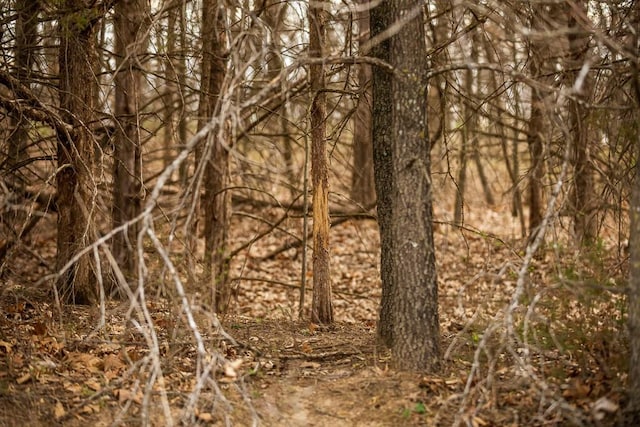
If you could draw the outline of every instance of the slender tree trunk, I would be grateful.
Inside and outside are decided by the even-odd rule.
[[[114,29],[116,43],[117,71],[115,78],[115,113],[118,125],[116,126],[113,180],[113,198],[112,219],[114,228],[129,222],[141,213],[141,186],[142,188],[140,106],[142,99],[143,70],[140,69],[140,55],[146,48],[145,23],[148,17],[147,0],[122,0],[116,4]],[[134,279],[136,270],[135,244],[137,240],[138,224],[133,222],[122,232],[114,236],[112,246],[113,255],[126,278]],[[116,283],[112,282],[111,294],[116,291]]]
[[[311,165],[313,204],[313,293],[311,317],[311,321],[326,324],[333,322],[332,294],[330,271],[329,236],[328,185],[328,171],[326,145],[326,98],[324,93],[325,85],[325,72],[323,64],[310,65],[309,75],[312,99],[310,115],[311,139]],[[309,29],[309,57],[322,58],[326,34],[326,15],[324,2],[310,2],[308,7]]]
[[[181,106],[178,106],[182,98],[179,94],[178,77],[178,61],[176,57],[178,53],[177,42],[179,35],[177,25],[178,19],[182,19],[180,12],[181,7],[171,7],[167,13],[167,27],[164,63],[164,70],[165,84],[163,96],[164,111],[163,118],[164,128],[163,143],[164,147],[163,152],[163,164],[164,168],[168,167],[175,155],[175,151],[176,142],[178,142],[175,116],[182,111]]]
[[[597,236],[593,195],[594,191],[593,170],[590,161],[588,132],[588,111],[583,102],[588,100],[591,89],[591,80],[588,75],[581,79],[580,88],[581,92],[575,95],[581,100],[569,99],[569,121],[573,139],[574,154],[572,158],[573,162],[574,175],[573,200],[571,201],[573,212],[574,233],[577,241],[582,245],[589,245]],[[589,35],[580,23],[587,19],[585,1],[577,1],[566,6],[569,48],[569,54],[568,69],[572,70],[568,75],[567,85],[574,86],[579,76],[579,70],[588,59]]]
[[[543,218],[543,181],[545,173],[544,168],[544,149],[543,140],[545,107],[543,94],[540,89],[531,88],[531,104],[527,138],[531,165],[528,173],[529,239],[533,240]],[[539,41],[530,41],[530,54],[529,73],[533,79],[538,79],[542,74],[541,68],[547,46]],[[543,6],[533,4],[531,16],[532,27],[540,30],[541,10]]]
[[[17,0],[15,5],[17,16],[15,26],[15,62],[16,76],[28,89],[31,85],[30,81],[34,60],[34,53],[37,48],[36,41],[38,32],[38,15],[40,8],[39,2],[32,0]],[[17,167],[26,157],[26,148],[28,136],[25,123],[18,113],[10,112],[10,132],[8,140],[9,147],[8,151],[7,168],[13,172],[7,177],[15,188],[22,188],[26,185],[19,175]]]
[[[354,156],[352,174],[351,199],[364,206],[369,206],[376,200],[373,166],[372,130],[372,90],[371,86],[372,78],[372,67],[368,64],[359,64],[358,69],[358,82],[361,93],[354,116],[354,125],[353,148]],[[368,8],[370,4],[369,0],[360,0],[361,6],[366,8],[358,12],[358,42],[361,47],[369,39],[370,29],[370,13]]]
[[[280,52],[282,47],[281,32],[284,25],[288,8],[287,3],[283,3],[278,0],[263,0],[261,8],[264,8],[263,18],[271,31],[271,51],[268,55],[267,65],[267,82],[277,78],[284,68],[283,58]],[[294,163],[293,140],[289,132],[288,125],[287,112],[286,108],[281,108],[277,113],[276,121],[278,137],[277,138],[279,150],[281,150],[285,168],[285,173],[288,183],[292,200],[296,197],[299,190],[297,184],[296,172]]]
[[[228,280],[228,254],[227,241],[231,214],[230,195],[227,190],[230,179],[229,172],[229,153],[227,149],[229,143],[228,132],[223,123],[211,131],[206,141],[206,145],[200,152],[199,161],[205,162],[203,184],[205,188],[201,206],[203,215],[205,247],[204,254],[204,281],[210,288],[213,308],[218,312],[225,312],[228,308],[231,292]],[[217,0],[205,0],[203,7],[202,35],[203,43],[202,83],[199,110],[199,129],[207,124],[214,115],[220,115],[220,98],[225,76],[225,53],[226,42],[223,9]]]
[[[467,185],[467,171],[469,159],[469,154],[474,155],[472,150],[478,143],[474,141],[477,137],[475,135],[477,119],[472,103],[474,99],[473,81],[474,81],[473,71],[469,69],[465,74],[465,88],[468,99],[464,101],[464,122],[461,128],[461,145],[459,163],[459,173],[457,179],[457,188],[454,209],[454,223],[458,225],[462,225],[464,217],[464,201]],[[471,52],[470,56],[472,62],[477,62],[478,52],[475,37],[471,38]]]
[[[58,171],[56,176],[58,197],[57,269],[61,270],[79,251],[91,243],[96,234],[95,229],[95,200],[97,189],[93,180],[94,150],[92,136],[86,126],[94,120],[94,106],[96,86],[93,68],[96,58],[94,27],[92,12],[84,0],[65,0],[62,10],[76,11],[61,17],[59,24],[60,45],[59,50],[59,93],[62,119],[74,126],[73,134],[59,133],[57,148]],[[56,284],[58,291],[66,302],[81,304],[91,303],[96,297],[96,279],[94,267],[90,255],[85,255],[59,276]]]

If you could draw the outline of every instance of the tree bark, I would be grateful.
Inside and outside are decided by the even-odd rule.
[[[393,294],[396,280],[392,255],[394,251],[394,241],[391,234],[391,229],[393,218],[392,194],[395,187],[393,172],[392,95],[392,76],[387,70],[380,67],[374,67],[372,75],[372,119],[374,175],[377,198],[377,212],[381,246],[380,261],[380,269],[382,288],[377,334],[379,342],[389,348],[393,344],[394,306]],[[382,33],[391,25],[391,8],[389,2],[383,2],[371,10],[371,38]],[[373,55],[386,63],[391,63],[391,43],[389,39],[384,39],[373,48]]]
[[[74,125],[73,133],[59,132],[57,148],[58,171],[56,177],[58,195],[57,256],[57,269],[61,270],[79,251],[91,243],[95,236],[95,197],[97,189],[92,177],[94,162],[94,150],[92,136],[86,126],[94,120],[94,106],[96,86],[93,69],[96,56],[94,30],[95,18],[84,0],[65,0],[62,10],[73,11],[61,17],[59,24],[60,45],[59,50],[59,92],[61,115],[66,122]],[[63,300],[70,303],[85,304],[93,302],[96,297],[96,277],[93,263],[89,255],[85,255],[59,276],[56,285]]]
[[[640,424],[640,162],[636,160],[634,180],[632,186],[630,213],[629,263],[628,306],[628,316],[627,320],[630,344],[629,377],[627,388],[628,403],[625,409],[625,419],[623,425],[632,426]],[[635,61],[630,61],[632,65],[632,80],[636,104],[635,109],[636,120],[640,124],[640,68],[637,61],[640,56],[640,37],[637,31],[632,39],[634,43],[630,50],[636,52]],[[640,132],[636,127],[635,132],[635,159],[640,159]],[[640,13],[636,10],[632,17],[632,21],[634,28],[638,29],[640,25]]]
[[[145,24],[148,15],[147,0],[122,0],[116,4],[114,21],[115,44],[117,63],[117,73],[115,77],[115,114],[118,123],[115,134],[112,219],[114,229],[129,222],[141,213],[141,188],[142,187],[140,117],[140,107],[142,99],[143,70],[140,69],[140,56],[146,48]],[[126,278],[131,279],[135,277],[136,267],[135,244],[137,240],[138,224],[133,222],[122,232],[114,235],[112,246],[113,255]],[[117,283],[112,281],[110,290],[112,294],[117,291]]]
[[[351,199],[363,206],[369,206],[376,200],[373,166],[372,135],[372,67],[368,64],[361,64],[357,66],[360,95],[354,117],[353,153],[353,161],[351,195]],[[369,0],[360,0],[361,7],[368,7],[358,12],[358,42],[361,47],[369,39],[370,31],[370,12],[368,8],[370,4]]]
[[[391,17],[391,23],[398,24],[398,32],[390,38],[390,43],[379,47],[380,59],[388,58],[398,74],[392,78],[390,87],[382,81],[383,90],[374,90],[374,146],[380,157],[377,166],[382,166],[382,170],[376,172],[377,189],[390,190],[390,209],[383,210],[383,215],[389,215],[381,225],[381,241],[391,242],[390,264],[383,266],[390,269],[382,278],[393,277],[393,282],[383,285],[382,307],[389,303],[390,312],[384,321],[391,321],[391,325],[379,326],[379,333],[383,342],[390,342],[395,366],[401,369],[419,371],[434,371],[438,369],[440,357],[440,339],[438,309],[438,292],[432,224],[430,161],[430,146],[426,114],[427,100],[427,70],[425,37],[420,2],[413,0],[396,0],[382,4],[372,12],[372,26],[376,34],[390,23],[384,17]],[[385,119],[376,115],[386,110],[379,104],[385,104],[391,119],[390,133],[385,135],[390,144],[391,156],[383,156],[380,151],[387,148],[375,131]],[[374,85],[381,83],[374,76]],[[391,287],[385,295],[384,286]]]
[[[34,62],[34,54],[37,48],[36,43],[38,31],[38,15],[40,8],[39,2],[32,0],[17,0],[15,5],[17,17],[15,25],[15,58],[16,78],[27,88],[31,87],[31,75]],[[26,183],[15,168],[22,161],[26,158],[26,149],[28,134],[25,124],[25,120],[18,112],[10,112],[9,128],[7,169],[12,171],[8,177],[13,186],[19,189],[23,189]],[[18,215],[18,211],[14,211],[14,215]]]
[[[545,173],[544,166],[544,145],[543,140],[545,107],[543,94],[539,88],[531,88],[531,106],[528,124],[527,144],[529,149],[531,166],[528,175],[528,190],[529,220],[528,229],[530,242],[534,239],[543,218],[543,181]],[[533,79],[539,79],[543,73],[542,66],[547,46],[539,40],[532,40],[530,44],[530,54],[529,73]],[[539,5],[532,5],[532,10],[530,18],[532,27],[540,31],[543,6]]]
[[[328,324],[333,322],[332,294],[330,271],[329,233],[328,188],[328,172],[326,146],[326,98],[324,93],[325,85],[325,72],[324,65],[320,63],[309,67],[310,86],[312,99],[310,114],[311,140],[311,159],[313,223],[313,292],[311,318],[313,322]],[[326,34],[326,15],[324,2],[316,3],[310,2],[308,7],[309,29],[309,56],[322,58]]]
[[[573,158],[574,184],[571,203],[573,212],[573,222],[576,241],[582,245],[589,245],[597,236],[595,210],[593,196],[594,188],[593,169],[591,165],[589,151],[588,110],[585,106],[585,101],[588,101],[592,85],[591,80],[587,74],[580,85],[580,92],[574,95],[580,99],[572,99],[568,100],[569,116],[569,124],[573,139]],[[574,86],[579,75],[579,71],[588,59],[589,39],[589,33],[580,23],[587,19],[586,4],[582,1],[576,1],[566,7],[569,49],[569,55],[567,67],[569,69],[567,85]]]
[[[230,179],[229,172],[228,132],[224,124],[221,124],[210,132],[204,148],[199,150],[202,157],[198,156],[199,161],[205,162],[204,169],[204,193],[201,206],[204,219],[204,237],[205,241],[204,258],[204,281],[209,287],[211,292],[212,306],[218,312],[225,312],[228,308],[231,292],[228,280],[228,250],[227,246],[228,232],[231,215],[230,195],[227,190]],[[199,129],[209,122],[213,116],[220,113],[220,101],[225,74],[225,24],[222,7],[217,0],[206,0],[203,5],[202,26],[203,52],[201,91],[199,110]]]

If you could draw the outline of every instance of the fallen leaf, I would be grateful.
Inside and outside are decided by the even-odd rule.
[[[27,373],[17,379],[16,382],[17,384],[21,385],[27,382],[32,379],[31,374],[29,373]]]
[[[142,393],[140,392],[134,393],[130,390],[126,389],[118,389],[114,391],[114,395],[118,398],[119,403],[122,404],[130,400],[131,400],[135,403],[140,404],[142,400]]]
[[[112,354],[107,354],[103,360],[103,368],[105,372],[115,371],[119,371],[126,366],[118,355]]]
[[[473,425],[476,426],[487,426],[488,424],[488,422],[476,416],[474,416],[472,420]]]
[[[62,404],[58,401],[55,406],[54,411],[54,417],[57,422],[59,420],[66,415],[66,412]]]
[[[5,351],[6,355],[7,354],[11,353],[12,349],[12,345],[9,343],[5,341],[0,340],[0,347],[3,347]]]
[[[101,384],[97,381],[93,379],[91,379],[87,381],[86,380],[85,384],[88,388],[96,392],[102,389]]]
[[[198,412],[197,417],[200,421],[209,422],[213,421],[213,415],[210,413],[206,412],[204,413],[199,413]]]
[[[321,367],[321,364],[317,362],[305,361],[300,364],[300,367],[303,369],[317,369]]]
[[[596,420],[600,421],[604,419],[607,413],[611,414],[617,412],[619,408],[618,404],[614,402],[606,397],[602,397],[596,401],[592,406],[592,411],[593,415]]]
[[[241,358],[225,363],[224,370],[224,375],[227,377],[231,378],[235,378],[237,377],[237,373],[236,371],[241,367],[244,362],[245,361]]]

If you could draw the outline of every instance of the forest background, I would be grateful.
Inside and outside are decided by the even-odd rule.
[[[636,1],[434,1],[342,2],[172,0],[0,0],[0,360],[0,423],[7,425],[131,425],[217,424],[314,425],[610,425],[627,422],[640,412],[640,321],[640,222],[632,214],[640,203],[637,175],[640,98],[640,10]],[[424,344],[433,363],[416,370],[414,354],[396,347],[384,327],[395,322]],[[392,313],[426,297],[428,321],[385,317],[385,283],[399,276]],[[425,232],[424,259],[435,264],[415,273],[398,267],[402,241]],[[398,194],[424,202],[422,220],[391,220],[385,230],[385,202],[399,213]],[[386,142],[393,153],[393,173],[382,169]],[[421,181],[415,186],[401,173],[413,167]],[[396,252],[384,236],[392,227]],[[414,282],[403,278],[426,273]]]

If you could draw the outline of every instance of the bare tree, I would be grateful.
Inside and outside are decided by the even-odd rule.
[[[96,54],[94,29],[103,12],[91,7],[92,2],[81,0],[64,0],[62,9],[67,13],[60,18],[58,31],[60,36],[59,59],[59,101],[63,120],[74,127],[68,131],[58,129],[58,139],[57,152],[58,168],[56,176],[58,196],[57,268],[61,273],[57,281],[57,289],[65,301],[78,304],[92,303],[96,296],[96,268],[88,254],[71,263],[76,254],[97,237],[95,221],[95,202],[97,189],[94,181],[93,172],[95,154],[93,136],[86,125],[95,122],[96,79],[94,73]]]
[[[200,148],[198,162],[204,167],[204,193],[202,200],[203,227],[205,244],[204,257],[204,281],[210,288],[213,306],[218,313],[226,311],[230,296],[230,289],[228,279],[228,251],[227,244],[229,224],[231,214],[230,195],[227,190],[229,182],[229,142],[226,126],[222,124],[210,131],[204,147]],[[220,99],[226,71],[225,52],[226,48],[225,21],[225,9],[218,0],[205,0],[203,4],[201,29],[202,45],[201,89],[198,116],[200,129],[204,128],[214,115],[219,114],[221,108]]]
[[[147,44],[148,4],[147,0],[127,0],[118,2],[115,8],[114,25],[117,65],[115,80],[115,114],[117,122],[114,145],[113,198],[112,219],[114,229],[131,221],[139,215],[141,210],[142,184],[141,134],[142,130],[140,112],[143,101],[143,84],[144,72],[141,61]],[[138,224],[134,221],[121,233],[114,235],[112,249],[115,260],[127,278],[133,278],[136,271],[134,244],[137,240]]]
[[[573,161],[574,185],[572,191],[571,207],[573,211],[574,232],[577,241],[583,244],[590,244],[597,236],[595,209],[593,201],[593,168],[591,164],[589,149],[589,112],[585,104],[591,99],[592,79],[589,74],[590,63],[589,52],[589,33],[587,13],[587,6],[585,1],[576,1],[565,4],[568,36],[567,85],[574,88],[575,93],[573,98],[568,101],[569,125],[573,139],[572,143],[574,152]]]
[[[360,93],[356,110],[354,115],[353,152],[353,166],[351,190],[351,199],[364,206],[370,206],[376,199],[373,169],[372,130],[371,118],[372,110],[372,90],[371,86],[372,74],[371,64],[358,64],[357,71],[357,76]],[[357,13],[358,29],[358,43],[361,47],[369,39],[370,31],[370,0],[363,0]]]
[[[430,152],[426,112],[427,78],[426,50],[421,2],[409,0],[399,0],[383,3],[372,10],[373,37],[387,29],[391,28],[390,40],[377,48],[378,59],[389,60],[395,72],[389,83],[389,75],[374,72],[374,150],[376,150],[376,169],[376,190],[391,190],[391,197],[377,200],[383,253],[391,249],[390,259],[382,259],[381,269],[390,267],[390,271],[381,271],[383,280],[394,279],[384,284],[380,322],[391,322],[379,327],[380,339],[391,346],[395,364],[399,369],[432,371],[438,369],[440,361],[440,338],[438,312],[438,293],[432,223]],[[375,131],[387,122],[391,124],[389,132],[379,136]],[[380,152],[390,148],[391,157]],[[392,172],[386,176],[381,170]],[[391,242],[391,248],[383,246]]]
[[[16,5],[16,11],[17,15],[15,27],[15,60],[16,78],[27,88],[31,87],[30,81],[37,47],[36,43],[38,32],[38,14],[41,6],[37,1],[25,0],[17,0]],[[27,156],[26,149],[28,134],[26,129],[27,119],[21,116],[19,112],[15,111],[10,113],[7,168],[14,172],[9,175],[13,185],[19,189],[24,187],[24,181],[15,173],[20,164]]]
[[[328,178],[328,171],[326,147],[326,118],[325,71],[323,63],[310,65],[309,70],[310,87],[312,99],[310,113],[311,141],[311,164],[313,203],[313,293],[311,317],[312,321],[322,323],[333,323],[333,315],[330,270],[329,237]],[[327,13],[323,2],[309,2],[308,10],[309,30],[309,57],[323,58],[326,29]]]
[[[640,132],[636,126],[635,131],[634,152],[636,161],[634,171],[634,178],[631,191],[629,251],[630,255],[629,262],[628,308],[628,317],[627,321],[630,340],[629,381],[627,388],[628,403],[625,412],[624,425],[631,426],[640,424],[640,162],[636,160],[640,158]],[[637,31],[640,23],[640,11],[636,8],[631,15],[631,25],[634,30],[629,49],[635,57],[631,60],[631,74],[633,94],[635,105],[634,111],[636,120],[640,121],[640,66],[638,62],[640,58],[640,35]]]

